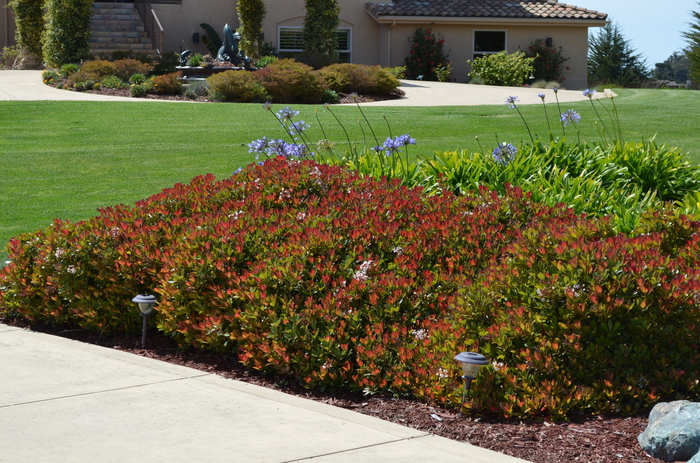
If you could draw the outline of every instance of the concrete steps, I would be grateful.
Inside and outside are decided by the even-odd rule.
[[[142,21],[133,3],[119,3],[93,2],[92,34],[90,39],[91,49],[91,54],[107,54],[117,51],[125,51],[129,50],[139,53],[143,53],[153,57],[158,57],[151,39],[147,35]]]

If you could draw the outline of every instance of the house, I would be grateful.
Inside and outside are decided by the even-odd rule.
[[[586,88],[587,82],[588,28],[605,26],[607,14],[548,0],[519,1],[515,0],[397,0],[380,3],[361,0],[340,0],[339,52],[342,58],[350,62],[386,66],[402,66],[410,48],[410,40],[418,27],[430,27],[434,33],[444,35],[446,51],[453,66],[453,77],[458,81],[466,81],[469,68],[467,61],[484,54],[505,50],[510,53],[520,50],[526,51],[532,42],[542,38],[557,47],[562,46],[567,68],[563,73],[565,87],[572,89]],[[204,33],[199,24],[205,22],[210,24],[217,30],[222,30],[225,22],[236,28],[237,22],[234,1],[223,4],[218,0],[182,0],[178,3],[154,4],[154,9],[165,29],[165,50],[188,48],[204,53],[206,49],[192,40],[194,33]],[[267,13],[264,24],[264,40],[270,42],[282,53],[294,53],[302,50],[303,45],[301,32],[305,15],[304,0],[266,0]]]
[[[605,26],[607,14],[548,0],[519,1],[515,0],[398,0],[382,2],[367,2],[363,0],[339,0],[341,21],[338,33],[341,58],[350,62],[374,65],[395,66],[403,65],[410,48],[410,40],[418,27],[430,27],[434,33],[444,35],[446,52],[453,66],[453,77],[458,81],[466,82],[469,69],[467,61],[481,55],[505,50],[510,53],[520,50],[526,51],[532,42],[541,38],[556,47],[562,47],[567,69],[563,73],[565,87],[571,89],[586,88],[587,82],[588,28]],[[149,0],[164,30],[164,51],[192,50],[206,54],[206,48],[198,37],[205,33],[200,24],[206,22],[221,32],[226,22],[233,28],[238,26],[235,1],[207,0]],[[305,15],[304,0],[265,0],[267,11],[264,23],[264,38],[284,54],[293,54],[302,50],[303,44],[301,32]]]

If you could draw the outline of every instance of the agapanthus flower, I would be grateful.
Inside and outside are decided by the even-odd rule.
[[[277,118],[280,120],[285,122],[290,120],[294,117],[298,115],[299,115],[299,111],[292,110],[291,108],[287,107],[285,107],[276,113]]]
[[[310,125],[305,123],[302,119],[301,121],[296,122],[292,122],[291,125],[290,129],[293,133],[300,134],[310,127]]]
[[[510,106],[510,109],[512,109],[516,108],[516,102],[519,101],[517,96],[509,96],[505,102],[505,104]]]
[[[513,145],[509,143],[499,143],[496,149],[492,153],[493,157],[495,161],[501,164],[506,164],[514,160],[517,153],[517,148]]]
[[[578,112],[572,109],[570,109],[561,114],[561,121],[565,124],[563,125],[567,125],[570,123],[577,123],[580,121],[581,117],[578,113]]]
[[[558,92],[558,89],[559,88],[555,87],[552,89],[555,94],[559,93]]]
[[[268,101],[263,104],[262,107],[265,110],[271,110],[272,106],[272,103]]]
[[[596,92],[596,90],[594,89],[587,89],[583,91],[583,96],[588,98],[591,99],[594,95]]]
[[[374,150],[385,150],[387,156],[389,156],[395,152],[401,152],[400,149],[401,147],[406,146],[410,144],[416,144],[416,140],[411,137],[407,134],[403,134],[394,138],[388,137],[385,141],[382,146],[375,147]]]
[[[395,144],[399,145],[404,146],[411,144],[415,145],[416,144],[416,140],[408,135],[409,134],[406,134],[398,136],[394,139]]]
[[[545,94],[543,93],[538,93],[538,97],[542,98],[540,99],[544,101],[545,97]]]

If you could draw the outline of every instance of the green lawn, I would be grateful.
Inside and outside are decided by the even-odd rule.
[[[118,203],[131,203],[179,182],[187,182],[194,176],[208,172],[222,177],[253,160],[246,146],[252,140],[263,136],[282,138],[284,133],[271,115],[256,104],[216,104],[101,102],[0,102],[0,244],[18,234],[47,226],[54,217],[78,221],[95,215],[97,208]],[[384,117],[389,121],[393,136],[408,133],[419,142],[410,148],[412,155],[450,149],[478,149],[476,135],[484,149],[491,149],[497,141],[516,143],[529,137],[516,111],[503,106],[409,108],[405,107],[369,107],[363,108],[381,143],[389,133]],[[677,146],[688,152],[693,163],[699,162],[696,109],[700,103],[700,92],[672,90],[620,90],[616,100],[626,140],[641,140],[656,134],[658,143]],[[314,140],[322,138],[316,117],[320,118],[329,138],[344,149],[345,135],[330,114],[320,106],[294,105],[302,114],[298,117],[313,125],[309,136]],[[587,141],[596,141],[595,115],[588,101],[562,105],[562,110],[573,108],[581,112],[580,132]],[[332,108],[350,133],[353,143],[364,143],[357,122],[361,115],[355,106]],[[546,136],[547,128],[541,105],[520,107],[533,132]],[[555,135],[560,135],[556,105],[549,103],[548,110]],[[375,144],[372,134],[364,130],[368,146]],[[547,101],[553,101],[551,92],[547,91]],[[509,89],[504,89],[504,99],[509,96]],[[575,131],[569,130],[568,137],[575,137]]]

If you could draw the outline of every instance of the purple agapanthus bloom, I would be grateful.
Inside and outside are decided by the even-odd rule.
[[[290,120],[294,117],[300,114],[300,112],[295,110],[293,110],[289,107],[285,107],[277,112],[276,115],[278,119],[285,122]]]
[[[581,117],[578,113],[578,112],[572,109],[570,109],[561,114],[561,121],[564,122],[564,125],[568,125],[570,123],[577,123],[580,121]]]
[[[291,122],[290,127],[289,129],[293,136],[294,135],[298,135],[302,133],[306,130],[310,128],[310,125],[305,123],[303,120],[301,120],[297,122]]]
[[[596,92],[596,90],[595,89],[591,90],[592,89],[587,89],[583,91],[583,96],[588,98],[591,99],[594,95]]]
[[[403,134],[394,138],[388,137],[387,138],[382,146],[376,148],[384,149],[387,156],[388,156],[395,152],[401,152],[400,149],[401,147],[406,146],[410,144],[416,144],[416,140],[411,137],[407,134]]]
[[[510,96],[506,99],[505,104],[510,106],[510,109],[512,109],[516,108],[516,102],[519,101],[517,96]]]
[[[543,93],[538,93],[538,97],[540,97],[544,102],[545,96],[545,94]]]
[[[305,145],[301,145],[296,143],[289,143],[281,139],[269,139],[266,137],[260,138],[262,139],[255,140],[248,145],[250,153],[256,153],[256,158],[261,154],[267,157],[275,157],[279,156],[288,157],[305,157],[308,155],[313,155],[313,153],[308,153]]]
[[[517,148],[513,145],[509,143],[499,143],[497,148],[492,152],[493,157],[495,161],[501,164],[506,164],[514,160],[517,153]]]

